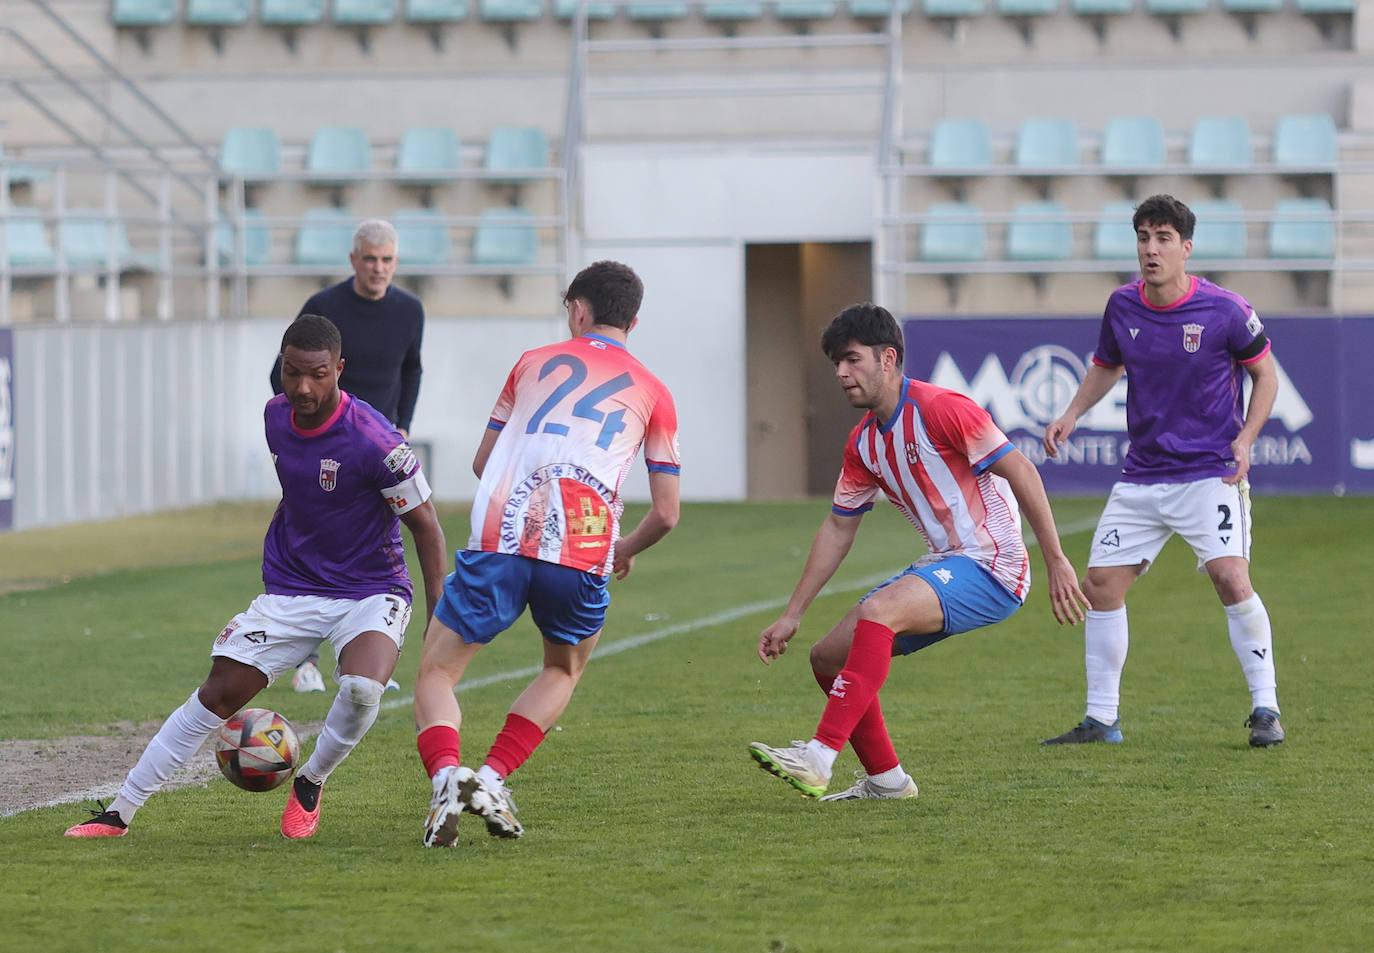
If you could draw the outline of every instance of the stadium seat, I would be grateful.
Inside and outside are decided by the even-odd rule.
[[[1245,14],[1276,12],[1282,10],[1284,0],[1221,0],[1222,9],[1231,13],[1247,13]]]
[[[1025,42],[1029,44],[1034,42],[1032,25],[1034,18],[1052,16],[1058,12],[1061,0],[995,0],[995,8],[997,13],[1014,21]]]
[[[1293,259],[1315,258],[1332,259],[1335,252],[1335,227],[1331,205],[1323,198],[1291,198],[1279,200],[1274,207],[1275,218],[1269,226],[1268,237],[1269,255],[1274,258]],[[1283,216],[1295,216],[1287,219]]]
[[[270,264],[272,243],[270,229],[259,221],[263,216],[261,211],[256,209],[244,209],[243,239],[244,243],[244,264],[250,266]],[[236,230],[232,222],[223,222],[219,227],[217,235],[218,257],[222,266],[227,266],[233,263],[236,255]]]
[[[510,173],[506,180],[517,181],[530,177],[519,173],[548,168],[550,162],[548,142],[542,130],[536,127],[500,126],[493,129],[485,152],[484,169],[490,172]]]
[[[846,0],[846,5],[850,16],[858,19],[869,18],[885,18],[890,15],[895,4],[900,15],[905,16],[910,14],[912,7],[912,0]]]
[[[403,134],[398,147],[396,159],[396,171],[409,177],[428,173],[457,171],[461,165],[461,143],[454,131],[446,126],[409,127]]]
[[[222,170],[227,173],[249,177],[255,174],[272,174],[278,172],[281,166],[281,145],[275,129],[268,127],[234,126],[225,131],[219,150],[219,163]]]
[[[1134,204],[1128,201],[1117,201],[1103,204],[1094,227],[1093,254],[1096,259],[1104,261],[1138,263],[1136,235],[1131,224],[1135,208]]]
[[[170,24],[175,21],[177,14],[177,0],[113,0],[111,7],[111,20],[117,26],[154,26]]]
[[[324,20],[324,0],[260,0],[259,21],[265,25],[295,26],[319,24]]]
[[[1017,166],[1028,169],[1077,167],[1080,160],[1078,130],[1073,120],[1064,118],[1028,118],[1022,122],[1015,148],[1014,161]]]
[[[1124,15],[1133,12],[1135,5],[1135,0],[1070,0],[1070,8],[1074,14],[1089,16]]]
[[[1192,127],[1188,150],[1188,164],[1198,167],[1247,167],[1253,162],[1253,149],[1248,121],[1244,117],[1232,116],[1228,117],[1200,117]]]
[[[442,223],[444,212],[433,208],[398,209],[391,220],[398,232],[398,259],[407,265],[438,266],[449,264],[451,259],[451,244],[448,227]]]
[[[306,159],[306,170],[313,174],[328,174],[368,172],[371,167],[371,151],[366,132],[362,128],[345,126],[327,126],[318,128],[309,143]]]
[[[1283,167],[1302,167],[1335,166],[1339,158],[1339,146],[1336,125],[1330,114],[1291,114],[1280,117],[1275,130],[1273,150],[1274,163]]]
[[[521,208],[506,207],[484,209],[481,213],[481,221],[475,230],[473,242],[473,260],[477,265],[490,266],[530,265],[535,263],[538,245],[538,239],[534,226],[525,221],[533,216],[529,211]]]
[[[780,0],[773,9],[774,16],[780,20],[798,20],[803,21],[834,18],[838,10],[838,3],[834,0]]]
[[[333,270],[346,267],[352,250],[354,232],[358,223],[358,217],[348,210],[337,208],[318,208],[306,210],[296,237],[294,259],[298,265],[317,266]]]
[[[1117,116],[1109,119],[1104,131],[1101,160],[1103,165],[1110,168],[1139,168],[1163,165],[1166,158],[1165,138],[1162,124],[1154,117],[1131,117]]]
[[[1174,16],[1186,14],[1200,14],[1206,11],[1209,0],[1145,0],[1145,8],[1148,13],[1158,15]]]
[[[340,24],[361,26],[391,23],[396,17],[397,0],[333,0],[332,8],[332,20]]]
[[[928,159],[929,165],[935,169],[983,168],[992,165],[991,134],[986,123],[980,119],[943,119],[937,121],[932,130]]]
[[[480,0],[480,15],[483,20],[492,22],[505,23],[536,21],[543,17],[543,0]]]
[[[1296,0],[1297,9],[1303,14],[1353,14],[1357,7],[1359,0]]]
[[[987,0],[922,0],[922,8],[925,15],[930,18],[939,19],[948,19],[978,17],[986,13],[987,7]]]
[[[986,258],[987,228],[982,221],[945,221],[981,215],[979,208],[969,203],[957,202],[932,204],[925,213],[929,219],[920,229],[919,254],[922,261],[933,262],[971,262],[982,261]]]
[[[1013,261],[1049,261],[1066,260],[1073,257],[1073,227],[1068,220],[1047,220],[1048,216],[1067,215],[1067,208],[1056,200],[1017,203],[1007,233],[1007,258]]]
[[[69,267],[80,270],[106,269],[112,243],[114,256],[113,263],[117,270],[138,266],[147,267],[147,257],[135,255],[130,244],[124,222],[116,216],[112,221],[106,221],[106,211],[99,209],[69,209],[58,223],[58,242]]]
[[[764,3],[759,0],[717,0],[717,2],[706,2],[700,7],[702,17],[707,20],[734,22],[760,19],[764,13]]]
[[[686,18],[689,12],[689,4],[683,0],[629,0],[626,9],[626,14],[629,19],[639,21],[657,21],[676,20]]]
[[[586,3],[588,20],[609,20],[614,18],[616,13],[616,5],[609,3],[600,3],[593,0]],[[555,14],[559,19],[570,20],[575,16],[580,0],[555,0]]]
[[[252,15],[252,0],[186,0],[185,21],[189,24],[201,26],[235,26],[247,23]]]
[[[45,224],[36,209],[11,208],[7,219],[0,219],[0,229],[3,229],[6,243],[6,257],[11,268],[45,268],[54,266],[56,258],[54,251],[48,240]]]
[[[1238,216],[1243,211],[1239,205],[1229,200],[1198,200],[1189,204],[1197,219],[1193,239],[1192,259],[1200,261],[1242,259],[1247,255],[1247,231],[1245,223],[1237,218],[1226,222],[1225,216]]]
[[[461,21],[467,18],[469,11],[469,0],[406,0],[404,8],[404,17],[408,22],[432,24]]]

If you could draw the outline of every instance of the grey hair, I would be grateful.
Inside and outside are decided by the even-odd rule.
[[[360,253],[365,245],[380,247],[393,244],[399,254],[399,242],[397,230],[389,222],[379,219],[369,219],[361,223],[355,231],[353,238],[353,253]]]

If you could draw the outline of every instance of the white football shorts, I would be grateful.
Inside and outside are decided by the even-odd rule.
[[[374,595],[359,600],[310,596],[263,594],[254,599],[249,608],[232,619],[215,640],[210,653],[212,657],[227,657],[258,669],[266,675],[270,684],[282,673],[290,671],[324,640],[334,647],[336,656],[359,634],[369,631],[381,631],[395,643],[399,654],[411,613],[411,605],[402,596],[389,594]]]
[[[1140,484],[1117,482],[1112,489],[1092,540],[1088,568],[1152,564],[1172,534],[1181,536],[1194,551],[1200,572],[1210,560],[1225,556],[1250,557],[1252,534],[1251,509],[1248,481],[1228,486],[1219,476],[1188,483]]]

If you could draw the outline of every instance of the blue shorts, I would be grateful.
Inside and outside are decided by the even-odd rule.
[[[930,584],[940,602],[944,618],[944,629],[935,633],[898,636],[894,643],[894,654],[911,654],[948,637],[1005,620],[1023,604],[1004,587],[983,566],[967,556],[951,555],[929,564],[914,564],[870,591],[864,598],[907,575],[919,576]]]
[[[456,569],[445,579],[444,590],[434,612],[436,618],[461,636],[465,642],[486,644],[514,623],[528,605],[533,620],[546,641],[575,645],[601,631],[610,599],[607,587],[608,577],[518,555],[465,550],[456,552]]]

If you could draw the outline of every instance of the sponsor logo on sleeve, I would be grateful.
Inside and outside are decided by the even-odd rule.
[[[397,474],[411,472],[418,463],[409,444],[403,441],[387,455],[384,461],[385,465],[390,472]]]
[[[1257,314],[1252,310],[1245,326],[1250,335],[1254,337],[1263,331],[1263,325]]]

